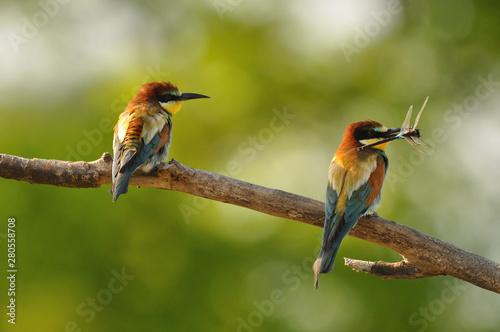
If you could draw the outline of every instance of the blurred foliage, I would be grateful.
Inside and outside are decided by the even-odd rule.
[[[182,91],[206,94],[213,99],[188,102],[176,116],[170,156],[189,166],[231,175],[239,179],[323,200],[327,167],[348,123],[370,118],[389,126],[400,126],[411,103],[418,109],[428,94],[430,99],[420,123],[423,136],[437,148],[430,158],[420,157],[406,142],[393,143],[387,152],[391,162],[379,214],[499,262],[499,198],[500,86],[500,3],[493,1],[325,1],[248,1],[208,0],[204,2],[118,1],[59,2],[47,1],[4,2],[0,15],[1,49],[0,152],[24,157],[92,161],[112,148],[112,125],[142,83],[158,80],[173,81]],[[417,331],[491,331],[500,329],[499,296],[447,276],[413,281],[384,281],[343,267],[341,257],[395,261],[401,258],[384,248],[349,237],[343,242],[334,272],[321,277],[319,291],[314,291],[311,267],[319,248],[322,229],[174,192],[135,187],[113,204],[107,186],[99,189],[68,189],[0,179],[0,199],[3,222],[0,228],[1,252],[6,253],[6,219],[17,218],[17,325],[18,331],[71,331],[73,325],[84,331]],[[5,306],[7,283],[3,277],[0,286]],[[123,271],[134,279],[120,283],[117,278]],[[2,315],[1,329],[13,328]],[[189,206],[194,214],[184,216],[181,208]],[[16,46],[12,38],[22,38]]]

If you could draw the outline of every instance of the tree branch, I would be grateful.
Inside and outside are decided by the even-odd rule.
[[[450,275],[491,291],[500,293],[500,264],[464,250],[411,228],[379,217],[375,215],[361,218],[349,235],[386,247],[399,253],[404,259],[398,263],[360,261],[346,258],[345,263],[355,269],[373,274],[384,279],[414,279],[442,275]],[[178,191],[222,202],[240,206],[275,216],[322,227],[324,218],[324,203],[319,201],[279,190],[267,188],[213,173],[188,167],[172,159],[170,167],[146,174],[138,172],[132,177],[131,185]],[[106,153],[99,159],[92,162],[71,162],[55,160],[29,159],[4,154],[0,154],[0,177],[28,182],[34,184],[45,184],[76,188],[95,188],[111,183],[111,155]]]

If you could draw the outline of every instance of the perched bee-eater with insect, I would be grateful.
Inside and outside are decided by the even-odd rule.
[[[420,132],[416,126],[428,99],[426,99],[422,108],[417,116],[414,127],[409,126],[412,110],[411,106],[401,128],[390,129],[375,121],[366,121],[351,123],[345,130],[343,139],[330,164],[328,175],[328,181],[326,193],[325,216],[322,245],[319,255],[313,266],[315,277],[314,285],[317,290],[319,274],[332,272],[334,263],[341,242],[362,216],[375,210],[381,204],[381,190],[389,162],[384,150],[391,140],[404,139],[421,152],[426,153],[417,146],[421,145],[432,148],[420,139]]]

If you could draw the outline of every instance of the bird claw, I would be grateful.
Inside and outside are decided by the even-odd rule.
[[[173,160],[167,162],[168,161],[164,161],[162,164],[161,168],[164,170],[166,170],[172,166],[173,166],[173,161],[175,159],[171,159]]]

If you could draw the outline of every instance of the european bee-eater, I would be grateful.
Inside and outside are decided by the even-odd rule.
[[[171,143],[172,129],[172,116],[178,112],[185,100],[200,98],[209,98],[208,96],[192,93],[181,93],[176,86],[168,82],[153,82],[142,85],[135,97],[130,101],[125,110],[120,116],[114,130],[113,148],[114,152],[112,171],[112,180],[113,184],[110,191],[115,202],[121,194],[127,193],[129,182],[133,173],[139,168],[146,173],[150,171],[168,158],[168,151]]]
[[[342,240],[355,225],[361,216],[369,212],[374,212],[381,202],[381,189],[388,166],[388,159],[385,153],[385,149],[388,143],[394,139],[403,138],[399,133],[401,128],[389,129],[375,121],[364,121],[349,124],[344,133],[343,139],[331,162],[328,175],[328,183],[326,193],[325,218],[321,251],[313,267],[315,275],[315,288],[318,288],[318,277],[320,273],[328,273],[333,270],[335,258]]]

